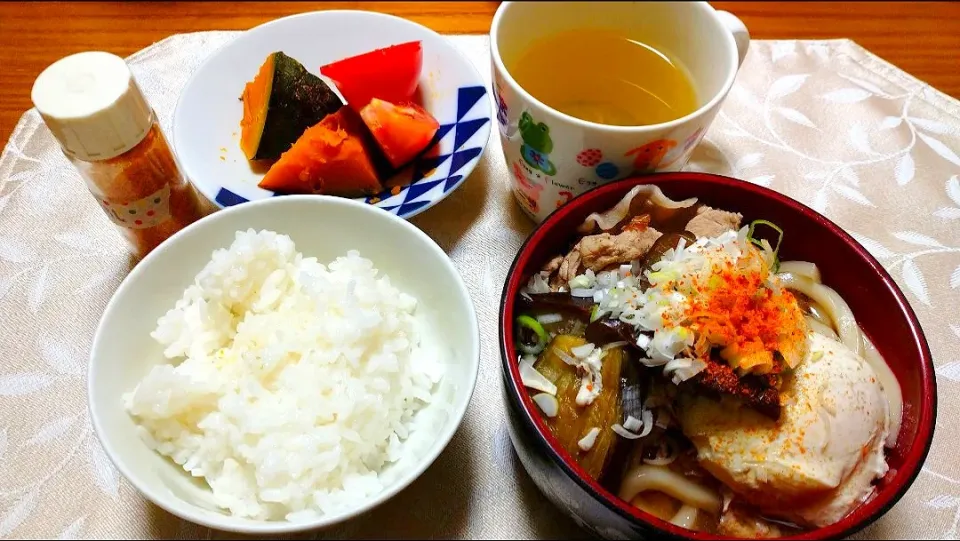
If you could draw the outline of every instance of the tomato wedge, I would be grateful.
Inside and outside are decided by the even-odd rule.
[[[320,67],[320,73],[332,79],[346,100],[349,106],[358,112],[375,97],[393,103],[402,103],[412,101],[418,85],[422,66],[422,45],[420,41],[413,41],[384,48],[348,58]]]
[[[410,162],[428,147],[439,128],[439,122],[418,105],[412,103],[398,105],[374,98],[360,112],[361,117],[393,168],[399,168]]]

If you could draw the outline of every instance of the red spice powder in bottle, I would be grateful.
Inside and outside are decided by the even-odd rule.
[[[182,173],[152,110],[147,103],[124,60],[109,53],[87,52],[69,56],[54,63],[38,76],[32,91],[33,102],[65,153],[84,178],[89,190],[111,221],[118,226],[135,254],[142,257],[172,235],[203,216],[204,207],[198,194]]]

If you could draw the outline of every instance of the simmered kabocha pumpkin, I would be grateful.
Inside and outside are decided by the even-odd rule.
[[[315,125],[328,115],[336,112],[343,106],[343,102],[323,80],[307,71],[298,61],[280,52],[274,52],[268,56],[253,81],[247,83],[242,94],[243,108],[243,117],[241,121],[241,148],[249,160],[275,159],[288,150],[307,128]]]
[[[601,373],[602,391],[590,405],[579,406],[576,401],[581,381],[576,368],[566,363],[555,351],[560,350],[565,356],[572,357],[571,349],[586,344],[585,339],[570,335],[557,335],[540,355],[534,366],[540,373],[557,386],[558,413],[554,418],[544,417],[546,424],[563,447],[592,478],[599,478],[612,454],[618,437],[609,427],[622,421],[622,409],[620,397],[621,368],[625,359],[625,352],[620,348],[611,348],[603,355]],[[592,428],[598,428],[599,432],[592,447],[584,452],[577,443],[590,432]]]
[[[376,194],[383,189],[380,179],[383,171],[387,167],[385,158],[378,153],[370,135],[358,114],[345,106],[336,113],[329,115],[316,125],[309,128],[280,158],[268,171],[259,184],[261,188],[281,193],[314,193],[352,197]]]

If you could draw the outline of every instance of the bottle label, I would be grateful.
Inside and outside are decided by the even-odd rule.
[[[144,198],[130,202],[122,203],[112,201],[105,197],[98,197],[98,201],[112,221],[119,226],[131,229],[145,229],[153,227],[165,221],[170,218],[170,186],[166,184],[163,188]]]

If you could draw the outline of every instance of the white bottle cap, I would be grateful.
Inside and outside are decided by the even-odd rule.
[[[32,101],[52,133],[56,137],[67,154],[84,161],[100,161],[119,156],[137,145],[150,131],[153,119],[152,112],[123,58],[104,52],[83,52],[63,58],[49,66],[37,77],[32,90]]]

